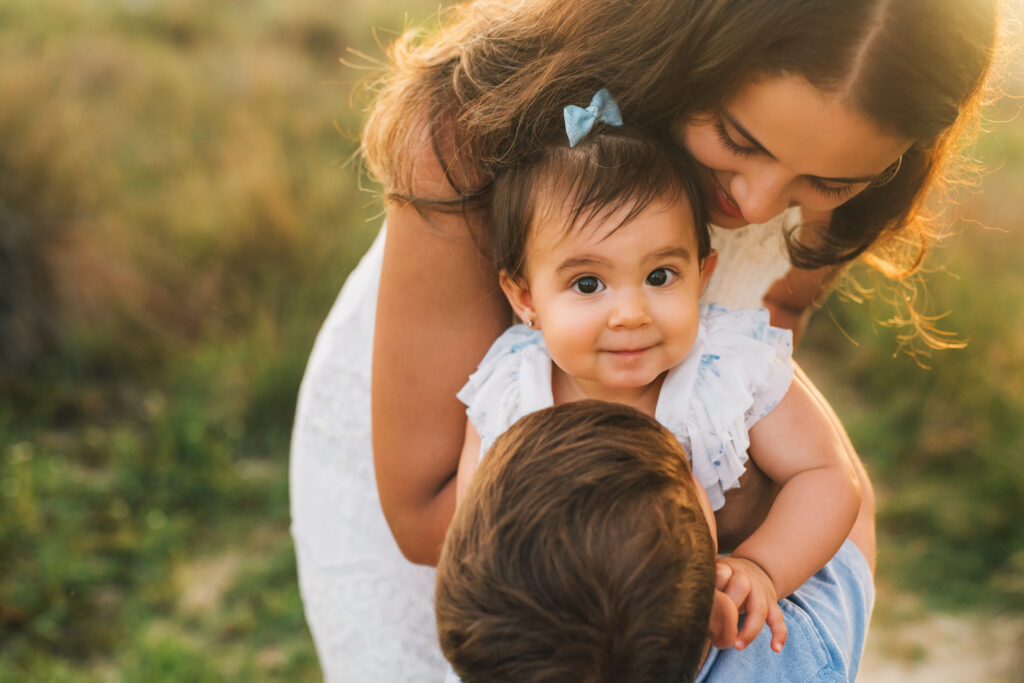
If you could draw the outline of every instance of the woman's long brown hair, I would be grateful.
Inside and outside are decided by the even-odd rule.
[[[882,187],[869,188],[835,210],[828,228],[804,243],[797,232],[788,236],[790,259],[799,268],[845,265],[859,256],[889,277],[903,280],[917,269],[937,234],[934,220],[924,208],[928,192],[957,183],[955,159],[978,122],[979,105],[996,46],[1000,0],[571,0],[478,0],[453,7],[444,14],[441,28],[429,36],[408,30],[389,49],[390,67],[382,77],[363,134],[363,153],[370,172],[383,184],[387,198],[412,202],[425,209],[454,209],[486,201],[494,175],[563,137],[561,110],[567,104],[585,105],[593,91],[607,86],[630,124],[661,137],[676,124],[716,110],[750,77],[797,74],[827,92],[838,93],[883,130],[914,141],[893,181]],[[426,135],[453,191],[446,196],[424,196],[416,191],[411,150],[421,148]]]

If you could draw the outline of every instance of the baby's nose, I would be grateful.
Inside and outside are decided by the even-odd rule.
[[[613,328],[632,328],[644,326],[650,323],[650,315],[645,296],[637,292],[625,292],[617,298],[609,319],[609,326]]]

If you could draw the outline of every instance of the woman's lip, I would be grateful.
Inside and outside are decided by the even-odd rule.
[[[742,212],[720,182],[714,172],[709,169],[709,174],[711,178],[713,191],[718,208],[724,213],[732,218],[745,219]]]

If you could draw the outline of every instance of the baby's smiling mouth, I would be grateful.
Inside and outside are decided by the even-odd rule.
[[[627,357],[638,356],[654,347],[656,345],[648,345],[648,346],[617,349],[606,349],[605,352],[621,357]]]

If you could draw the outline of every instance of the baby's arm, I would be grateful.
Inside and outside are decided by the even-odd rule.
[[[774,633],[773,644],[781,648],[780,634],[773,625],[771,608],[777,600],[790,594],[829,561],[850,533],[860,506],[860,484],[829,417],[802,382],[794,380],[780,403],[750,429],[750,454],[759,467],[781,488],[763,524],[735,550],[731,558],[722,558],[733,574],[726,591],[739,605],[746,600],[757,612],[748,609],[747,621],[737,643],[741,648],[753,640],[767,617]]]
[[[476,469],[479,462],[481,443],[481,438],[471,422],[467,419],[465,437],[463,447],[458,464],[456,484],[456,506],[461,501]]]

